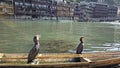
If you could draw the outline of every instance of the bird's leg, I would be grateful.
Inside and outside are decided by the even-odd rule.
[[[37,59],[35,59],[34,62],[35,64],[39,64],[39,60]]]

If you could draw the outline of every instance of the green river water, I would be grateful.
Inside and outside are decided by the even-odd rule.
[[[74,53],[78,44],[79,44],[79,38],[83,36],[85,37],[85,41],[84,52],[96,52],[113,51],[119,51],[120,43],[120,24],[116,22],[82,22],[64,21],[58,21],[60,22],[52,21],[47,21],[39,20],[35,21],[27,20],[8,20],[4,21],[0,21],[0,52],[3,53],[28,53],[31,48],[32,48],[33,44],[33,39],[32,39],[34,35],[38,34],[41,36],[40,41],[40,53],[65,53],[69,52]]]

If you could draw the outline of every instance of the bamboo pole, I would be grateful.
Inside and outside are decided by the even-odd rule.
[[[97,58],[112,58],[119,57],[118,54],[119,56],[119,52],[110,52],[104,53],[106,52],[102,52],[98,53],[91,53],[77,54],[64,53],[56,54],[40,54],[35,58],[40,59],[44,59],[57,58],[74,58],[79,57],[90,58],[94,58],[92,59]],[[7,59],[27,59],[26,53],[25,55],[17,54],[9,54],[8,56],[4,57],[0,57],[0,59],[4,59],[2,60]],[[15,55],[20,55],[18,57]],[[8,55],[6,54],[5,54],[3,55]],[[13,57],[10,57],[11,56]]]
[[[61,55],[56,55],[58,54],[54,55],[55,54],[51,55],[44,55],[40,54],[35,58],[39,59],[43,59],[56,58],[69,58],[82,57],[80,54],[73,54]],[[0,58],[1,59],[27,59],[27,56],[22,56],[24,57],[13,57],[7,58],[9,57],[2,58],[4,57]],[[11,55],[12,55],[12,54],[11,53]]]
[[[92,62],[91,66],[94,67],[99,67],[112,65],[120,64],[120,57],[118,58],[112,58],[103,60],[99,60],[99,61]]]
[[[0,67],[5,68],[12,68],[12,67],[16,68],[20,67],[18,68],[32,68],[30,67],[35,68],[70,68],[74,67],[85,68],[91,68],[89,66],[89,62],[76,62],[78,63],[74,62],[72,63],[54,63],[40,64],[36,65],[24,64],[16,64],[18,65],[12,64],[1,64]]]
[[[86,68],[90,68],[99,67],[112,65],[116,64],[120,64],[120,60],[119,62],[120,58],[117,56],[114,55],[119,55],[119,52],[111,52],[105,53],[101,52],[103,53],[93,53],[81,54],[83,55],[79,54],[67,54],[69,53],[64,54],[60,53],[62,54],[39,54],[38,57],[35,58],[41,59],[45,60],[43,59],[51,59],[51,58],[54,59],[61,59],[66,58],[64,59],[69,58],[81,57],[85,57],[94,58],[92,59],[98,58],[99,59],[100,58],[101,59],[101,57],[103,60],[101,60],[92,61],[88,59],[87,60],[89,61],[85,62],[73,62],[69,63],[71,62],[68,62],[64,63],[66,62],[62,63],[64,62],[60,63],[49,63],[48,65],[48,63],[36,65],[22,64],[15,64],[17,65],[13,64],[0,64],[0,67],[5,67],[6,68],[7,66],[10,67],[8,66],[13,67],[15,66],[16,68],[19,67],[23,68],[26,67],[24,68],[31,67],[42,67],[40,68],[45,67],[43,68],[48,67],[56,67],[54,68],[61,67],[66,67],[64,68],[69,67],[78,67],[82,68],[82,67]],[[20,59],[27,59],[27,57],[28,56],[24,55],[17,57],[14,56],[18,54],[16,54],[12,55],[13,54],[6,55],[7,57],[5,58],[0,58],[1,60],[4,59],[2,60],[7,59],[5,60],[10,59],[10,60],[13,59],[17,59],[15,60]],[[9,56],[11,55],[12,57],[6,58]],[[107,59],[103,59],[104,58],[105,58]],[[20,55],[19,53],[18,55]],[[50,60],[52,61],[54,60]]]
[[[120,64],[120,60],[119,62],[120,58],[112,58],[110,59],[102,60],[91,62],[79,62],[65,63],[52,63],[40,64],[36,65],[24,64],[0,64],[0,67],[4,68],[3,67],[5,68],[10,67],[18,68],[16,67],[23,68],[25,67],[26,68],[32,67],[33,68],[39,67],[40,68],[44,68],[42,67],[47,68],[52,68],[50,67],[55,68],[65,68],[69,67],[69,68],[73,67],[86,68],[92,68],[101,67],[102,68],[103,66],[107,66],[111,65]]]

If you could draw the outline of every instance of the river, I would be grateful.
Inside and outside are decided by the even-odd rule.
[[[29,51],[33,45],[33,41],[32,39],[34,35],[38,34],[41,36],[40,41],[40,53],[75,53],[77,45],[79,44],[79,38],[83,36],[85,37],[85,39],[84,53],[89,52],[97,52],[114,51],[120,51],[120,23],[118,22],[82,22],[64,21],[58,21],[60,22],[52,21],[44,21],[39,20],[35,21],[27,20],[19,20],[21,21],[13,20],[5,21],[0,21],[0,52],[7,53],[25,53],[29,52]]]

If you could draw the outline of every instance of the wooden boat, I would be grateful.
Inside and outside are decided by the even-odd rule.
[[[6,54],[2,53],[0,55],[0,68],[5,68],[9,67],[13,68],[12,67],[16,68],[20,67],[18,68],[30,68],[28,67],[35,68],[75,68],[73,67],[78,68],[76,67],[81,68],[96,68],[100,67],[102,68],[108,66],[112,66],[120,64],[120,52],[100,52],[98,53],[85,53],[81,55],[79,54],[62,53],[54,54],[53,53],[49,54],[39,54],[37,58],[35,59],[37,59],[41,62],[37,65],[35,65],[27,64],[27,54],[10,54],[4,53]],[[76,58],[80,58],[81,60],[81,62],[72,61]]]

